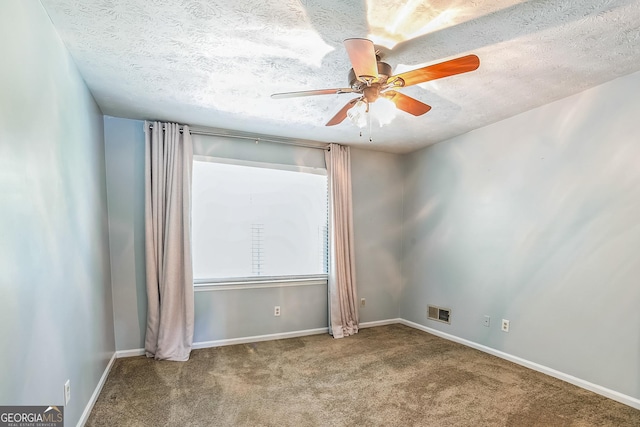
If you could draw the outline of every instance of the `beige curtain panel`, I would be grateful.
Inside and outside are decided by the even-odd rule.
[[[329,177],[329,206],[330,249],[329,292],[329,329],[334,338],[339,338],[357,333],[359,324],[357,306],[354,247],[351,179],[350,148],[331,143],[329,149],[325,154],[327,169]]]
[[[181,130],[178,124],[154,122],[145,122],[145,234],[147,290],[148,304],[145,350],[147,357],[166,360],[185,361],[189,359],[193,339],[194,321],[194,306],[190,219],[191,203],[192,152],[191,136],[187,125]]]

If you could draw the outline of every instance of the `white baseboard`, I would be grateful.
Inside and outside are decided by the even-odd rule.
[[[116,351],[116,358],[122,358],[138,356],[145,355],[145,349],[143,348],[138,348],[140,349],[135,349]]]
[[[321,334],[328,333],[328,328],[318,328],[316,329],[302,330],[283,333],[271,334],[256,336],[210,341],[200,342],[194,342],[192,349],[198,349],[223,346],[273,340]],[[389,319],[378,321],[360,323],[359,326],[360,329],[399,323],[401,319],[395,318],[397,319]],[[131,349],[132,355],[138,355],[132,353],[136,351]],[[142,354],[144,354],[144,350],[142,350]]]
[[[410,321],[403,319],[399,319],[400,323],[410,327],[424,331],[448,340],[456,342],[498,357],[556,378],[619,402],[640,410],[640,399],[635,398],[573,376],[539,364],[474,342]]]
[[[114,353],[110,359],[95,389],[80,418],[77,424],[77,427],[83,427],[87,421],[93,407],[97,400],[116,358],[116,353]]]
[[[194,342],[192,348],[197,349],[215,347],[263,341],[282,339],[327,333],[329,328],[318,328],[316,329],[304,330],[282,333],[236,338],[210,341]],[[400,323],[402,319],[396,318],[377,321],[359,323],[359,328],[361,329]],[[116,358],[122,358],[140,356],[145,354],[145,349],[139,348],[140,349],[121,350],[116,352]]]
[[[288,332],[255,336],[210,341],[200,342],[194,342],[192,348],[195,349],[207,348],[231,345],[274,340],[312,335],[328,333],[328,328],[321,328]]]
[[[281,333],[226,339],[209,341],[197,342],[193,343],[192,349],[198,349],[215,347],[248,343],[255,342],[275,340],[319,334],[328,333],[328,328],[316,328],[318,329],[303,330]],[[116,357],[119,358],[133,357],[138,356],[145,355],[145,349],[141,348],[139,349],[122,350],[116,352]]]
[[[394,318],[396,319],[389,319],[377,321],[365,322],[359,323],[359,329],[371,328],[372,327],[382,326],[401,323],[402,319],[398,318]]]

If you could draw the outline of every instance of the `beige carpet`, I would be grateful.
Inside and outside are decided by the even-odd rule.
[[[88,421],[87,426],[594,426],[640,426],[640,411],[542,374],[478,351],[402,325],[392,325],[361,330],[356,336],[338,340],[322,335],[199,350],[195,350],[188,362],[160,362],[138,357],[117,360]]]

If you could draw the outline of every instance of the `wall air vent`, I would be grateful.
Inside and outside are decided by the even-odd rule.
[[[450,316],[451,310],[447,308],[438,307],[436,306],[428,305],[428,319],[438,321],[445,323],[450,324]]]

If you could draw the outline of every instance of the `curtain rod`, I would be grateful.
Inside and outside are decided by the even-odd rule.
[[[303,147],[325,150],[330,148],[328,143],[320,143],[316,145],[309,143],[298,142],[273,139],[258,137],[239,135],[221,133],[221,132],[210,131],[196,128],[190,128],[190,133],[196,135],[225,137],[238,139],[251,140],[255,141],[256,143],[263,142],[268,142]],[[179,129],[180,133],[183,133],[183,125],[179,125]],[[153,124],[149,123],[149,128],[153,129]],[[167,129],[163,124],[163,130]]]

